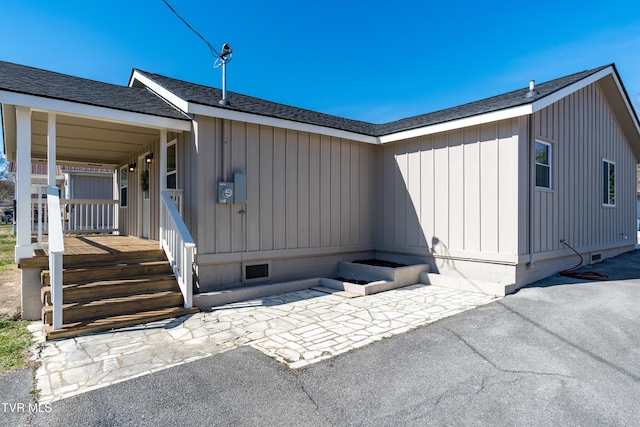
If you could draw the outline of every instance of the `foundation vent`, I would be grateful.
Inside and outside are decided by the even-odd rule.
[[[602,261],[602,253],[591,253],[591,264],[598,263]]]
[[[270,280],[271,262],[270,261],[266,262],[262,262],[242,263],[242,283],[252,283],[265,281]]]

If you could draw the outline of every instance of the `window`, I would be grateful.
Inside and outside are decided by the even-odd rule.
[[[552,148],[551,144],[539,141],[535,141],[535,149],[536,183],[536,187],[547,189],[552,189],[552,178],[551,174],[552,156]]]
[[[120,168],[120,207],[127,207],[127,203],[128,181],[128,164]]]
[[[603,159],[602,164],[602,201],[603,205],[608,206],[615,206],[616,202],[615,197],[615,163],[611,161]]]
[[[167,146],[167,160],[166,183],[166,189],[177,189],[177,144],[174,140],[170,145]]]

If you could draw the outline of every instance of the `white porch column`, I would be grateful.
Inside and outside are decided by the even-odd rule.
[[[160,132],[159,167],[160,183],[159,190],[160,188],[160,194],[167,189],[166,179],[167,161],[167,146],[168,140],[167,129],[161,129]],[[159,222],[159,244],[162,249],[162,243],[165,219],[164,216],[165,211],[160,205]],[[160,196],[160,203],[163,204],[162,196]]]
[[[16,233],[15,262],[17,263],[23,258],[31,258],[33,254],[31,242],[31,133],[31,109],[28,107],[16,106],[16,138],[17,142],[16,163],[17,168],[15,193],[16,199]]]
[[[48,112],[48,128],[47,137],[48,149],[47,153],[48,167],[48,185],[54,187],[56,186],[56,164],[57,160],[56,147],[56,114],[52,112]]]
[[[118,200],[119,202],[120,196],[120,189],[118,177],[119,171],[117,168],[113,173],[113,200]],[[118,231],[114,231],[113,234],[119,235],[119,217],[120,203],[114,206],[114,211],[113,213],[114,217],[114,221],[113,226]]]

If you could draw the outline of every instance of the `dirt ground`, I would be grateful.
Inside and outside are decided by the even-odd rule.
[[[0,320],[18,320],[20,317],[21,308],[20,297],[20,271],[17,266],[18,265],[13,264],[5,271],[0,274]]]

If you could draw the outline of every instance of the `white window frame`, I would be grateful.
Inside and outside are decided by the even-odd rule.
[[[603,158],[601,163],[602,177],[602,187],[601,189],[603,198],[602,205],[606,207],[616,207],[617,180],[617,165],[614,161],[604,158]],[[610,203],[611,199],[610,186],[610,173],[609,173],[611,165],[615,166],[614,167],[613,184],[613,203]],[[605,173],[603,166],[607,163],[607,170]],[[605,191],[607,196],[607,202],[604,201]]]
[[[177,172],[178,170],[178,158],[177,139],[173,139],[170,143],[167,144],[167,151],[171,147],[173,147],[175,151],[175,169],[171,172],[167,169],[169,168],[168,159],[167,155],[167,163],[165,173],[165,184],[167,184],[168,180],[169,175],[175,175],[175,181],[176,185],[175,189],[179,189],[178,176]],[[166,189],[170,189],[168,186],[168,184]]]
[[[127,208],[128,206],[128,202],[130,197],[128,189],[129,185],[128,186],[129,180],[129,165],[126,165],[121,167],[120,166],[119,184],[119,192],[118,196],[120,200],[119,199],[119,204],[121,208]],[[123,205],[122,195],[122,191],[123,189],[127,189],[127,196],[124,204]],[[122,183],[123,171],[127,174],[127,185],[123,185]]]
[[[534,157],[534,166],[536,170],[536,189],[551,190],[553,189],[553,175],[552,171],[553,163],[553,146],[551,143],[537,139],[536,139],[534,144],[540,144],[544,145],[548,147],[548,164],[539,163],[537,160],[537,156]],[[538,178],[537,174],[538,166],[548,168],[548,179],[549,183],[548,187],[544,186],[540,186],[537,184]]]

